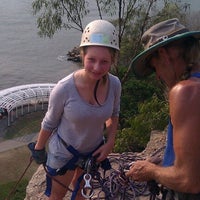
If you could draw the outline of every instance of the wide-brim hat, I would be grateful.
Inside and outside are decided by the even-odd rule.
[[[159,23],[153,26],[144,33],[141,40],[145,50],[135,57],[133,59],[131,62],[131,67],[132,67],[135,74],[138,78],[142,78],[147,76],[151,74],[153,71],[148,65],[147,60],[148,57],[153,53],[160,47],[164,46],[174,41],[188,37],[194,37],[200,39],[200,31],[189,31],[184,25],[180,24],[179,20],[177,18],[173,18]]]

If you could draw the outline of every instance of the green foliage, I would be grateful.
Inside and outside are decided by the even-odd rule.
[[[63,12],[62,9],[61,3],[55,2],[50,3],[49,1],[45,0],[35,0],[32,4],[33,10],[33,14],[35,14],[35,15],[41,11],[42,9],[43,13],[38,17],[37,21],[37,25],[39,29],[40,29],[38,33],[41,37],[43,36],[47,36],[51,38],[56,31],[61,29]]]
[[[183,5],[179,2],[174,2],[166,1],[162,10],[158,11],[157,15],[156,15],[154,20],[153,23],[157,23],[163,20],[169,19],[172,18],[178,18],[180,21],[184,21],[186,16],[185,13],[185,11],[183,9]]]
[[[79,30],[79,31],[83,31],[82,20],[89,12],[88,8],[88,4],[86,1],[72,0],[74,1],[66,0],[34,0],[32,4],[33,12],[34,15],[37,15],[37,26],[39,30],[38,34],[42,37],[47,37],[51,38],[54,34],[62,28],[69,29],[73,28]]]
[[[139,103],[138,108],[138,114],[134,116],[129,118],[129,122],[130,126],[131,127],[125,128],[118,132],[115,147],[115,152],[121,152],[130,151],[137,152],[143,150],[146,146],[146,145],[149,140],[150,134],[152,130],[164,130],[167,124],[168,120],[167,121],[168,115],[168,106],[167,102],[164,101],[159,99],[156,95],[153,95],[153,97],[143,103]]]
[[[150,131],[155,129],[159,130],[163,130],[167,124],[168,112],[168,103],[165,101],[160,100],[156,95],[152,95],[154,96],[149,100],[143,103],[139,103],[139,115],[132,119],[131,120],[131,127],[135,129],[137,132],[141,132],[146,133],[146,129],[145,131],[142,130],[144,129],[139,126],[138,125],[140,124],[146,126],[147,130],[151,130]]]
[[[10,196],[12,197],[8,199],[12,200],[21,200],[25,198],[26,194],[26,187],[28,183],[28,180],[23,179],[19,184],[16,189],[17,190],[13,193],[14,194]],[[9,183],[0,185],[0,198],[1,200],[6,199],[15,186],[16,184],[16,182],[11,182]]]
[[[130,76],[130,73],[127,81],[123,83],[122,88],[121,104],[120,121],[120,125],[121,129],[125,128],[130,126],[130,122],[129,118],[138,114],[138,103],[142,103],[152,98],[153,94],[155,94],[162,100],[164,100],[164,98],[162,90],[155,79],[154,75],[151,76],[146,79],[140,80],[136,79],[135,75]]]

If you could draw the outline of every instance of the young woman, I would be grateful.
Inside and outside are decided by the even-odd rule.
[[[49,139],[47,159],[46,165],[48,169],[48,173],[54,177],[47,183],[48,187],[46,193],[50,200],[61,200],[65,195],[70,184],[74,186],[83,170],[76,164],[76,157],[67,146],[78,152],[79,155],[86,156],[93,155],[98,163],[104,161],[112,150],[114,145],[118,122],[120,107],[121,83],[117,77],[109,73],[112,65],[116,63],[116,59],[119,51],[118,39],[118,35],[115,28],[110,22],[103,20],[95,20],[88,24],[83,32],[80,46],[83,68],[76,71],[59,81],[50,94],[48,110],[42,122],[42,124],[36,144],[31,144],[29,148],[33,149],[33,158],[39,163],[45,163],[45,145]],[[106,125],[106,143],[103,143],[104,131]],[[84,199],[79,192],[75,198],[80,200]],[[64,173],[62,168],[71,162],[71,164],[64,168]],[[63,184],[58,184],[57,180]],[[59,172],[61,168],[62,173]],[[72,160],[75,160],[73,164]],[[62,186],[64,184],[66,188]]]

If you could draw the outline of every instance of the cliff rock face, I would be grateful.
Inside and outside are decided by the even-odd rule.
[[[138,156],[144,158],[150,157],[151,156],[155,156],[157,160],[158,158],[162,160],[165,144],[166,138],[166,133],[164,132],[152,131],[150,140],[146,148],[143,152],[138,153],[127,153],[130,158],[131,154],[132,154],[133,157]],[[40,165],[30,181],[27,187],[25,200],[45,200],[48,198],[44,195],[45,187],[45,181],[46,175],[42,165],[41,166]],[[70,200],[71,198],[71,193],[69,192],[64,199],[65,200]],[[120,154],[111,154],[110,157],[120,157]],[[139,197],[136,199],[144,200],[150,198],[144,197]],[[118,164],[115,163],[113,168],[119,169],[117,168],[119,168]],[[124,154],[122,155],[126,155],[126,153],[122,153]]]
[[[46,185],[46,174],[42,165],[40,165],[30,181],[27,187],[26,192],[27,193],[25,199],[23,200],[43,200],[47,199],[45,195],[44,194],[45,189]]]

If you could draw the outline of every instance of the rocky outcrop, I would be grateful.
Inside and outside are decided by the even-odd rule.
[[[80,51],[78,47],[74,47],[72,50],[67,53],[67,58],[68,56],[67,60],[70,61],[77,62],[81,62],[81,60]]]
[[[131,155],[133,157],[138,156],[144,158],[153,157],[160,161],[162,160],[164,149],[166,138],[166,132],[152,131],[149,143],[147,144],[146,149],[142,152],[138,153],[134,153],[128,152],[127,154],[123,152],[123,155],[128,155],[130,159]],[[39,166],[39,167],[33,176],[29,183],[27,187],[25,200],[43,200],[48,199],[44,196],[45,184],[45,176],[46,178],[45,172],[43,168],[43,166]],[[111,154],[110,156],[112,159],[115,158],[119,158],[121,154]],[[71,194],[67,194],[64,200],[69,200]],[[119,165],[115,163],[113,167],[113,164],[112,167],[118,169]],[[143,200],[148,198],[146,197],[141,197],[136,199],[140,200]]]
[[[46,185],[46,174],[42,165],[40,165],[30,181],[27,187],[26,192],[26,196],[24,200],[43,200],[47,199],[45,195],[44,194],[45,189]]]

